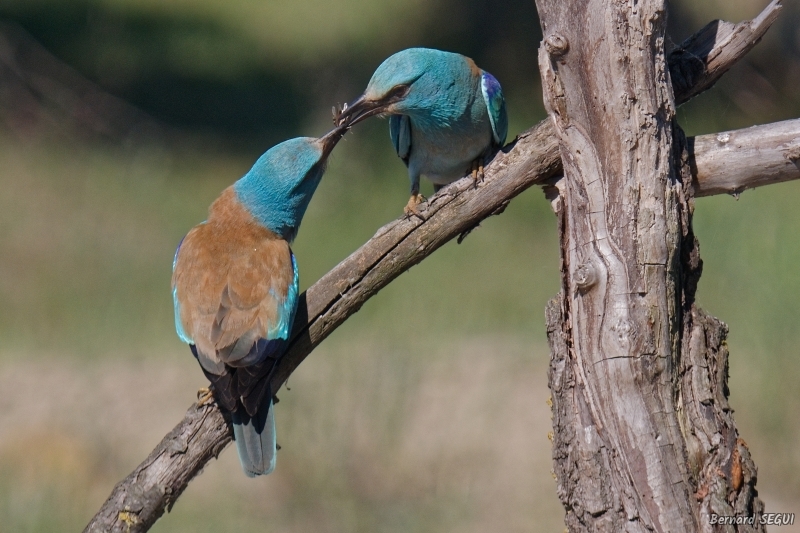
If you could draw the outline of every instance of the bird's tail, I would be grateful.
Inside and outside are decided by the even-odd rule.
[[[253,417],[249,416],[242,406],[232,414],[234,437],[241,465],[246,475],[250,477],[269,474],[274,470],[276,459],[276,434],[272,396],[268,390],[261,405]]]

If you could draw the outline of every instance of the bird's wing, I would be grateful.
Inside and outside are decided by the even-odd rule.
[[[178,333],[184,341],[195,345],[198,359],[205,371],[218,375],[226,373],[225,366],[242,367],[262,362],[266,357],[277,357],[289,333],[297,304],[298,282],[296,265],[288,243],[256,224],[240,224],[232,228],[206,223],[196,227],[185,237],[176,256],[173,275],[173,291]]]
[[[398,156],[408,165],[411,148],[411,126],[409,117],[405,115],[390,115],[390,136]]]
[[[498,146],[503,146],[507,137],[508,127],[508,121],[505,102],[500,84],[494,76],[484,71],[481,77],[481,90],[488,111],[493,133],[493,139]]]
[[[180,309],[180,304],[177,293],[176,280],[176,268],[178,261],[178,257],[185,238],[185,236],[179,243],[174,256],[173,265],[172,291],[174,308],[175,324],[177,334],[182,341],[188,344],[193,344],[193,340],[184,330]]]

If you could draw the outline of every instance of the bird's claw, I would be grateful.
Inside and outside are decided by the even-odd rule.
[[[202,387],[197,392],[197,403],[198,407],[214,404],[214,398],[213,391],[211,387]]]
[[[473,182],[474,187],[477,188],[478,184],[483,181],[484,177],[484,167],[482,158],[478,158],[472,162],[472,169],[471,171]]]
[[[425,197],[418,193],[412,193],[411,197],[410,197],[408,202],[404,208],[404,215],[409,218],[414,215],[424,221],[425,217],[420,213],[418,209],[418,205],[425,201]]]

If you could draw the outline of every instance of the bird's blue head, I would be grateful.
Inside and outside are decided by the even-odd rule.
[[[294,239],[304,214],[325,170],[329,154],[347,130],[347,126],[342,124],[321,138],[296,138],[285,141],[271,148],[260,157],[248,173],[234,184],[234,188],[240,201],[259,223],[290,242]]]
[[[458,91],[463,91],[465,95],[473,91],[480,77],[481,72],[471,59],[456,53],[424,48],[411,48],[399,52],[389,57],[377,68],[369,82],[363,95],[340,113],[339,120],[349,120],[352,125],[370,116],[383,113],[412,115],[416,112],[428,113],[442,110],[435,108],[447,105],[450,100],[458,99]]]

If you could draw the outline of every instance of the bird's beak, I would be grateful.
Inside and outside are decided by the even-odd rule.
[[[377,100],[369,100],[363,95],[353,102],[344,106],[336,115],[335,120],[335,124],[340,125],[346,125],[348,128],[369,117],[385,112],[386,110],[393,101]]]
[[[340,123],[336,127],[319,139],[319,141],[322,146],[324,157],[327,157],[332,151],[341,138],[342,138],[349,128],[350,124],[346,123]]]

